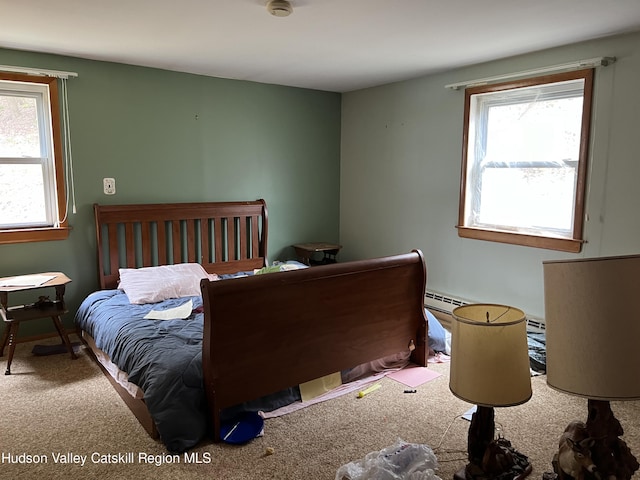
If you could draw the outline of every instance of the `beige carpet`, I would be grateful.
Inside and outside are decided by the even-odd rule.
[[[265,435],[242,447],[207,442],[192,451],[190,460],[180,455],[180,463],[162,463],[167,454],[162,445],[150,439],[85,351],[81,349],[78,359],[72,361],[66,354],[41,357],[31,355],[32,343],[18,344],[10,376],[0,375],[0,479],[199,479],[230,480],[259,479],[298,480],[332,480],[341,465],[393,444],[397,439],[430,445],[438,457],[440,477],[448,479],[464,465],[468,422],[458,417],[472,406],[453,397],[448,388],[448,364],[430,365],[442,376],[419,387],[416,394],[403,393],[405,386],[385,378],[380,389],[359,400],[352,394],[265,422]],[[551,461],[560,433],[571,420],[586,418],[586,401],[548,389],[543,376],[532,378],[534,395],[529,402],[517,407],[496,409],[496,420],[504,434],[518,450],[529,456],[534,468],[531,478],[541,478],[542,472],[551,471]],[[640,402],[613,402],[613,409],[625,429],[625,439],[637,457],[640,452]],[[87,457],[85,465],[53,463],[57,455],[69,453]],[[21,454],[44,458],[48,463],[13,463]],[[267,448],[273,449],[273,454],[266,455]],[[4,356],[0,364],[4,373]],[[126,455],[133,453],[131,463]]]

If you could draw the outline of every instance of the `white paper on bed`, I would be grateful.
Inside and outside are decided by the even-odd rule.
[[[180,306],[164,310],[152,310],[143,318],[148,319],[159,320],[182,319],[188,318],[191,314],[193,310],[192,300],[189,301]]]

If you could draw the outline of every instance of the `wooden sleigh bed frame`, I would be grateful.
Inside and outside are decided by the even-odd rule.
[[[314,267],[295,271],[218,281],[201,280],[204,310],[203,377],[215,442],[220,440],[220,413],[222,409],[323,376],[397,353],[411,351],[411,361],[426,367],[428,352],[427,323],[424,311],[424,296],[426,285],[426,265],[421,251],[401,255]],[[95,205],[99,284],[102,289],[117,289],[119,269],[198,261],[210,273],[224,274],[266,267],[268,221],[265,201],[244,202],[183,203],[127,205]],[[136,399],[107,374],[117,391],[151,436],[159,436],[143,399]]]

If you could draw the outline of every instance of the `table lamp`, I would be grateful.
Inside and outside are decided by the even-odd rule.
[[[638,344],[640,337],[640,312],[635,301],[639,293],[638,284],[640,277],[640,255],[543,262],[546,335],[547,384],[556,390],[587,398],[586,436],[592,440],[590,454],[600,478],[629,479],[640,466],[620,436],[624,433],[621,425],[612,412],[610,401],[640,399],[640,348]],[[557,454],[553,462],[555,473],[560,474]]]
[[[463,400],[478,405],[470,423],[467,449],[469,462],[464,469],[455,474],[454,479],[469,480],[476,478],[507,478],[514,479],[526,477],[532,470],[527,458],[512,448],[510,442],[503,438],[495,439],[494,407],[514,406],[527,402],[532,395],[525,315],[522,310],[510,306],[491,304],[469,304],[454,309],[452,313],[451,359],[450,368],[450,389],[454,395]]]

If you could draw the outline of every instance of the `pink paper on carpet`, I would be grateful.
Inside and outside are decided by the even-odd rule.
[[[412,388],[415,388],[423,384],[440,376],[441,374],[425,367],[415,366],[408,366],[403,369],[387,374],[387,377],[404,384]]]

